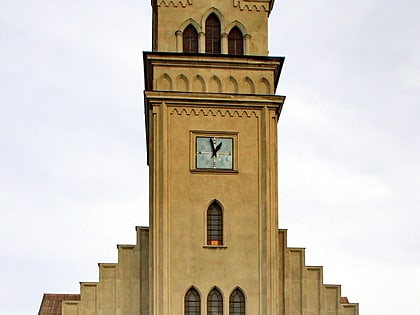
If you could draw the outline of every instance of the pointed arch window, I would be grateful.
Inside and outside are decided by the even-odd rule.
[[[184,29],[183,34],[183,52],[188,53],[198,53],[198,34],[195,28],[190,24]]]
[[[243,55],[244,53],[244,47],[243,49],[244,44],[243,35],[239,28],[236,26],[231,29],[228,35],[228,53],[232,55]]]
[[[210,292],[208,296],[207,303],[207,315],[222,315],[223,313],[223,298],[220,292],[215,288],[213,288]]]
[[[229,301],[229,315],[245,315],[245,297],[241,290],[237,287],[232,293],[230,296]]]
[[[201,301],[200,296],[196,289],[192,288],[185,294],[184,305],[185,315],[200,315],[201,313]]]
[[[206,53],[215,54],[220,54],[221,50],[221,24],[216,14],[212,13],[208,17],[205,24],[206,47]]]
[[[215,200],[209,207],[207,211],[207,245],[223,245],[223,215],[221,206]]]

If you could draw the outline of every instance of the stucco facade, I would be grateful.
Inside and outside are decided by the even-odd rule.
[[[217,313],[208,311],[209,293],[214,289],[221,294],[221,307],[217,314],[282,315],[358,315],[358,305],[341,298],[339,285],[323,285],[321,267],[305,267],[304,249],[287,247],[286,230],[278,230],[277,145],[277,126],[285,98],[275,94],[284,58],[267,56],[267,23],[274,1],[220,0],[153,0],[153,52],[144,52],[145,86],[145,114],[148,155],[150,195],[150,227],[137,227],[137,245],[118,245],[118,264],[99,264],[99,283],[81,283],[81,301],[63,301],[62,312],[66,315],[100,314],[173,315],[187,314],[187,294],[192,288],[198,295],[199,314],[208,315]],[[220,53],[207,54],[206,23],[211,14],[220,22]],[[183,53],[183,31],[192,26],[197,33],[198,47],[196,53]],[[240,31],[244,53],[238,55],[229,54],[230,35],[234,27]],[[219,238],[215,243],[211,238],[212,219],[209,210],[215,204],[220,210],[217,219]],[[242,293],[241,312],[232,312],[232,292]],[[198,138],[210,142],[212,152],[200,151]],[[222,157],[222,138],[232,144]],[[199,158],[208,158],[212,167],[200,167]],[[227,164],[226,168],[219,166],[218,162]]]

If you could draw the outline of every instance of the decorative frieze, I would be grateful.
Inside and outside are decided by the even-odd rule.
[[[188,6],[188,5],[192,5],[192,0],[161,0],[156,2],[158,7],[164,6],[162,7],[182,7],[184,8]]]
[[[179,107],[175,107],[171,109],[170,115],[178,115],[197,116],[230,117],[230,118],[237,117],[242,118],[242,117],[246,118],[250,118],[252,117],[257,118],[259,117],[258,113],[254,110],[238,109],[221,109],[220,107],[216,108],[201,108]]]
[[[261,12],[261,11],[270,13],[272,5],[272,1],[263,1],[237,0],[233,0],[233,3],[234,7],[237,7],[242,11],[246,10],[251,11]]]
[[[236,75],[227,75],[223,77],[215,74],[211,75],[187,73],[179,73],[165,72],[159,76],[155,83],[155,90],[162,91],[198,92],[221,93],[253,94],[262,95],[274,94],[274,90],[271,83],[266,77],[259,75],[254,75],[251,77],[243,73],[244,77],[239,77]]]

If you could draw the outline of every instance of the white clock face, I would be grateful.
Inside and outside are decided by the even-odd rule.
[[[225,137],[203,137],[199,136],[201,137],[196,137],[196,167],[199,169],[220,169],[233,170],[233,139]]]

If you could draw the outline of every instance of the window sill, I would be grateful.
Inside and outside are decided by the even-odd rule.
[[[210,169],[190,169],[190,172],[193,173],[201,173],[212,174],[210,173],[217,174],[236,174],[240,173],[236,170],[215,169],[208,168]]]
[[[212,249],[227,249],[227,246],[225,245],[203,245],[203,248]]]

